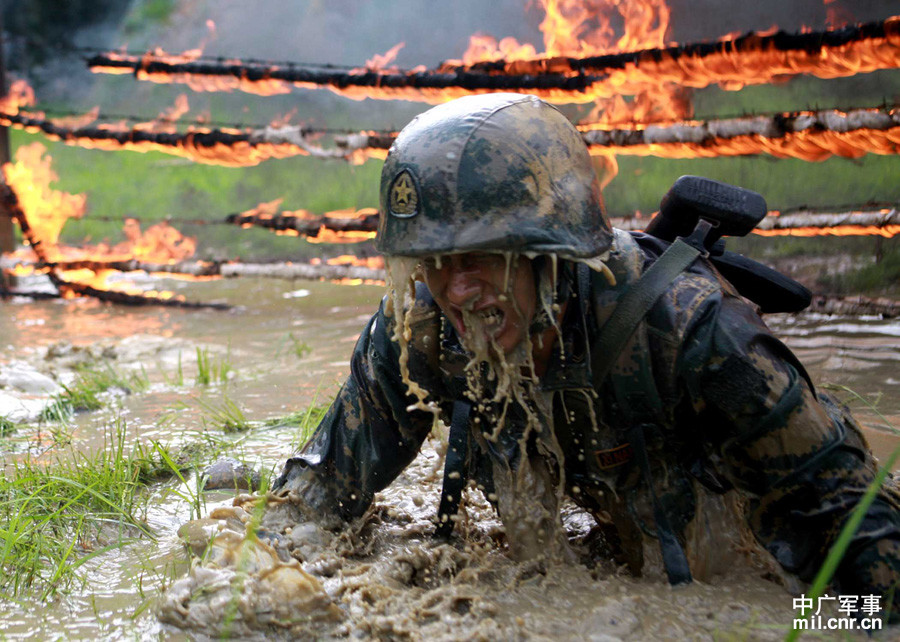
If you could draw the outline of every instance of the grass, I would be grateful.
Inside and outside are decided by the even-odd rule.
[[[900,246],[884,254],[880,262],[872,264],[848,273],[825,277],[821,280],[822,284],[828,291],[840,293],[873,292],[896,290],[900,281]]]
[[[253,425],[238,404],[225,394],[218,403],[202,398],[196,398],[196,403],[204,412],[201,421],[205,427],[211,427],[222,431],[226,433],[243,432],[250,429]]]
[[[140,31],[148,23],[168,24],[172,13],[174,11],[176,4],[175,0],[140,0],[133,8],[127,17],[124,25],[125,33],[129,34]]]
[[[167,385],[178,387],[183,387],[185,382],[182,360],[182,355],[179,350],[175,373],[170,377],[162,368],[160,369],[163,379]]]
[[[206,510],[202,476],[187,474],[226,452],[234,455],[235,441],[200,432],[200,440],[174,449],[158,441],[126,447],[126,424],[117,419],[105,437],[103,447],[92,453],[78,452],[74,446],[51,457],[27,458],[7,464],[5,475],[0,476],[0,595],[13,599],[37,593],[44,600],[82,580],[80,569],[85,563],[111,550],[154,536],[143,520],[149,501],[174,497],[189,507],[192,519],[202,517]],[[154,490],[155,485],[166,480],[175,481]],[[261,482],[268,487],[270,473]]]
[[[291,343],[292,351],[297,357],[301,359],[312,351],[312,347],[305,342],[296,338],[293,333],[288,333],[288,337]]]
[[[63,389],[41,413],[40,420],[47,422],[67,422],[73,413],[101,409],[104,404],[100,396],[114,389],[127,394],[146,390],[150,384],[146,373],[143,369],[138,373],[123,374],[114,369],[107,363],[104,367],[90,366],[79,369],[75,381],[70,385],[62,385]]]
[[[144,506],[145,495],[142,490],[147,481],[156,477],[162,467],[162,460],[142,446],[125,449],[125,422],[117,422],[105,441],[104,448],[93,454],[71,451],[50,461],[36,461],[29,458],[9,464],[0,483],[0,590],[11,597],[36,589],[43,599],[68,586],[78,578],[78,569],[87,561],[109,550],[120,547],[136,539],[154,536],[138,515]]]
[[[291,450],[297,450],[306,443],[327,412],[331,404],[321,405],[313,402],[305,409],[280,417],[267,420],[264,425],[269,427],[276,426],[296,426],[297,430],[292,440],[291,445]]]
[[[197,385],[207,386],[216,383],[226,384],[234,372],[231,365],[229,355],[221,359],[212,360],[207,349],[196,347],[197,373],[197,377],[196,381]],[[179,371],[180,369],[180,359],[179,361]]]
[[[4,417],[0,417],[0,438],[7,437],[15,433],[17,429],[17,425],[9,419]]]

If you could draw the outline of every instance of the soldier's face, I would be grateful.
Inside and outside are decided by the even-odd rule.
[[[462,338],[469,331],[481,331],[507,354],[529,335],[527,331],[537,307],[537,297],[531,260],[519,256],[507,269],[507,260],[503,255],[488,253],[465,253],[423,260],[423,272],[426,284],[440,307]],[[479,328],[468,328],[464,317],[477,320]]]

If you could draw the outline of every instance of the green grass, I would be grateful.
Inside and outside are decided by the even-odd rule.
[[[291,343],[292,351],[298,358],[302,358],[312,351],[312,347],[305,342],[296,338],[293,333],[288,333],[288,337]]]
[[[297,450],[306,443],[327,412],[331,404],[319,405],[314,400],[307,408],[287,415],[266,420],[263,425],[267,427],[284,426],[293,426],[297,428],[291,443],[291,450]]]
[[[205,427],[211,427],[227,433],[248,431],[253,425],[238,404],[224,394],[222,398],[218,403],[202,398],[197,398],[196,403],[203,411],[201,421]]]
[[[900,286],[900,246],[896,249],[885,254],[880,262],[862,268],[854,271],[834,276],[822,277],[821,282],[823,287],[832,292],[848,294],[862,292],[896,291]]]
[[[157,476],[162,461],[142,446],[125,449],[125,424],[119,421],[108,434],[104,448],[93,454],[70,451],[51,460],[33,460],[29,458],[9,464],[0,483],[0,592],[16,597],[34,589],[44,598],[65,587],[78,578],[78,569],[91,558],[140,538],[154,537],[140,515],[146,498],[142,491],[147,481]]]
[[[145,371],[124,374],[116,371],[107,363],[104,367],[95,365],[80,368],[74,382],[70,385],[62,385],[63,391],[56,396],[51,404],[42,411],[40,419],[47,422],[65,422],[76,412],[98,410],[104,406],[101,395],[115,388],[126,394],[144,391],[150,385]]]
[[[231,365],[230,360],[228,355],[221,359],[212,359],[209,354],[208,349],[196,347],[197,375],[196,384],[206,386],[216,383],[223,384],[227,383],[234,371]]]
[[[0,417],[0,438],[7,437],[15,433],[17,429],[17,425],[9,419],[4,417]]]
[[[160,24],[164,25],[169,23],[172,13],[176,6],[176,0],[139,0],[134,6],[126,17],[123,27],[125,34],[129,35],[137,33],[146,28],[150,24]]]

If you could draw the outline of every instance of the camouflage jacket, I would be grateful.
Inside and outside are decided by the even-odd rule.
[[[746,521],[754,535],[787,572],[811,581],[840,529],[874,475],[876,466],[860,431],[847,412],[814,388],[794,355],[770,333],[757,314],[703,258],[678,277],[648,315],[639,330],[646,338],[627,346],[622,358],[626,372],[629,350],[649,349],[653,375],[665,414],[660,426],[646,435],[654,486],[680,538],[695,513],[695,489],[701,486],[719,493],[736,487],[746,499]],[[571,499],[610,522],[626,550],[623,561],[639,571],[641,551],[628,543],[654,533],[652,508],[625,436],[630,426],[609,381],[593,382],[590,370],[591,339],[614,309],[620,292],[663,252],[666,245],[650,236],[617,232],[609,264],[618,282],[611,288],[602,276],[587,269],[575,270],[577,284],[562,323],[563,356],[557,351],[540,385],[553,398],[555,434],[565,454],[565,484]],[[393,320],[382,305],[361,334],[352,357],[350,375],[309,442],[290,460],[274,486],[294,491],[303,503],[318,514],[348,519],[364,514],[376,492],[387,486],[414,458],[434,423],[430,412],[406,409],[413,401],[400,377],[398,346],[390,340]],[[891,486],[881,491],[858,531],[835,579],[844,594],[886,594],[900,578],[900,504]],[[442,323],[442,313],[422,285],[411,313],[410,376],[439,401],[445,421],[465,387],[462,371],[467,359],[449,323]],[[488,453],[470,439],[469,476],[490,491],[490,457],[515,458],[514,435]]]

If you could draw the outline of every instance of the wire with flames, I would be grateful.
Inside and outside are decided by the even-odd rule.
[[[335,211],[318,216],[306,210],[277,212],[281,199],[259,205],[243,213],[227,215],[225,222],[247,228],[258,227],[271,230],[276,233],[304,236],[313,243],[323,237],[330,243],[353,243],[375,238],[379,215],[374,208]],[[842,212],[826,212],[804,208],[785,212],[771,211],[752,232],[765,236],[791,235],[796,236],[880,236],[889,238],[900,234],[900,205],[884,207],[852,208]],[[613,227],[629,231],[642,231],[651,219],[638,216],[611,217],[610,222]]]
[[[857,158],[869,153],[889,155],[900,151],[900,108],[895,106],[868,109],[802,111],[734,118],[614,127],[597,124],[584,124],[579,127],[590,152],[595,155],[610,154],[686,158],[767,154],[781,158],[791,157],[811,161],[820,161],[832,156]],[[156,151],[187,158],[197,162],[228,166],[252,166],[269,159],[305,155],[327,158],[340,158],[359,164],[370,158],[384,159],[396,136],[396,131],[362,131],[351,134],[334,136],[334,147],[326,148],[312,144],[309,138],[324,132],[300,126],[284,126],[255,129],[207,129],[180,133],[151,131],[140,127],[121,129],[104,126],[68,127],[49,119],[0,111],[0,124],[44,135],[70,145],[111,150]]]
[[[264,95],[289,92],[293,87],[324,87],[353,99],[376,98],[443,102],[466,94],[502,91],[533,93],[553,102],[587,102],[619,95],[635,95],[666,82],[696,89],[715,84],[731,90],[802,74],[826,78],[844,77],[900,66],[900,15],[885,20],[840,28],[802,33],[779,31],[773,33],[753,32],[712,42],[675,45],[576,58],[561,54],[527,59],[481,61],[468,64],[446,63],[433,70],[380,69],[373,66],[344,70],[325,65],[273,64],[235,60],[186,59],[156,50],[140,55],[111,52],[94,55],[86,61],[92,72],[133,75],[136,79],[162,83],[186,83],[196,91],[224,91],[237,90]]]
[[[303,129],[296,127],[270,127],[254,130],[242,130],[230,128],[193,128],[186,132],[154,131],[137,126],[68,126],[49,119],[24,113],[5,113],[0,110],[0,124],[34,133],[41,133],[50,139],[89,149],[120,150],[143,152],[155,151],[186,158],[199,163],[236,167],[253,166],[270,159],[305,155],[333,158],[347,158],[347,152],[340,149],[327,150],[311,143]]]
[[[765,154],[781,158],[793,157],[809,161],[820,161],[833,156],[857,158],[869,153],[892,155],[900,152],[900,108],[894,106],[843,111],[834,109],[813,111],[808,110],[775,114],[710,120],[612,127],[599,124],[583,124],[578,127],[592,155],[630,155],[672,158],[700,158]],[[346,140],[338,139],[337,144],[345,146],[349,153],[363,153],[375,157],[384,157],[396,136],[382,131],[369,139],[363,132]]]
[[[315,214],[307,210],[277,211],[283,199],[278,199],[273,201],[260,204],[256,207],[241,213],[233,214],[226,217],[225,222],[246,228],[259,227],[271,230],[278,234],[306,237],[307,241],[315,243],[354,243],[375,238],[378,222],[378,212],[376,208],[348,209],[331,211],[323,214]]]
[[[126,256],[172,261],[194,254],[195,243],[165,224],[157,224],[143,233],[135,220],[126,221],[124,232],[127,240],[115,247],[103,245],[84,251],[58,245],[59,234],[66,220],[84,215],[85,196],[68,194],[50,188],[50,183],[57,178],[50,168],[50,158],[43,156],[45,149],[38,143],[22,147],[17,152],[17,163],[4,163],[0,177],[0,204],[17,223],[30,250],[13,253],[12,258],[29,259],[32,253],[41,265],[40,272],[45,273],[63,297],[90,296],[103,300],[135,305],[142,304],[175,305],[185,307],[220,307],[188,302],[166,291],[142,291],[119,284],[111,285],[108,279],[118,271],[111,269],[64,268],[64,262],[102,256],[106,260],[120,259]],[[13,272],[19,275],[34,273],[35,268],[21,266]]]
[[[83,270],[94,272],[110,271],[127,272],[142,271],[152,275],[187,276],[204,279],[248,277],[319,281],[355,285],[364,284],[383,285],[385,281],[384,263],[380,256],[364,258],[351,255],[344,255],[325,260],[316,259],[306,262],[295,261],[270,263],[247,263],[239,261],[183,261],[175,263],[155,263],[136,259],[116,260],[91,259],[63,260],[49,262],[15,258],[3,259],[2,264],[3,269],[12,270],[20,269],[31,273],[58,270],[72,271]]]

